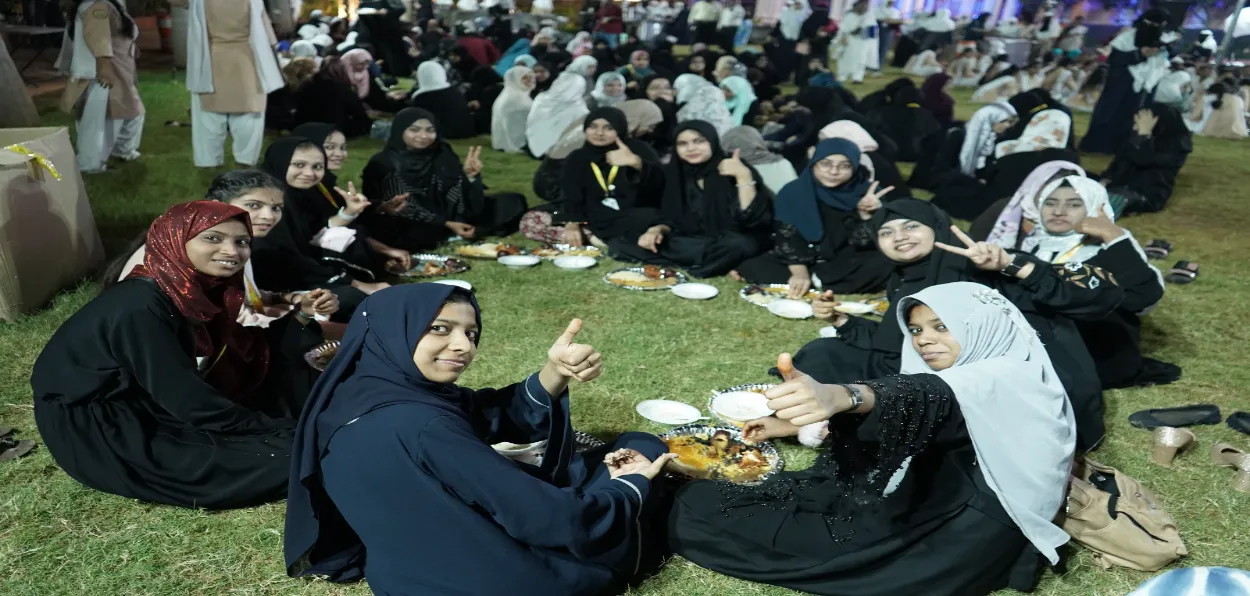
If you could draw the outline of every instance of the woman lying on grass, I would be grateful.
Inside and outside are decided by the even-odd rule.
[[[289,376],[274,370],[283,352],[270,346],[263,329],[239,323],[240,311],[248,300],[244,271],[252,242],[251,223],[246,210],[220,202],[198,201],[174,206],[154,221],[148,232],[143,265],[131,271],[125,280],[108,288],[67,320],[49,341],[35,364],[31,378],[35,418],[47,448],[67,474],[89,487],[130,498],[181,506],[220,509],[250,506],[282,498],[286,491],[292,431],[303,394],[292,389]]]
[[[369,297],[354,316],[341,347],[311,395],[297,431],[286,522],[285,547],[287,570],[292,577],[318,573],[338,582],[365,578],[377,594],[598,594],[635,576],[643,565],[648,541],[660,539],[650,528],[657,497],[651,494],[651,481],[672,457],[658,437],[628,432],[610,445],[575,455],[567,388],[570,380],[591,381],[601,374],[601,355],[589,345],[573,343],[582,323],[575,319],[549,350],[543,370],[503,389],[468,390],[455,384],[477,354],[482,321],[475,298],[468,292],[440,284],[412,284],[385,289]],[[489,446],[498,442],[528,443],[547,440],[541,467],[509,461]]]
[[[1063,503],[1076,435],[1072,409],[1045,347],[1019,310],[998,292],[980,284],[960,282],[935,286],[902,299],[894,322],[907,337],[900,374],[851,385],[825,385],[790,367],[788,355],[778,359],[787,381],[766,393],[777,416],[748,422],[744,431],[748,441],[798,435],[800,426],[826,422],[828,431],[818,460],[808,471],[783,473],[755,488],[707,481],[689,483],[679,491],[669,519],[669,540],[674,551],[702,567],[732,576],[818,594],[896,595],[905,594],[977,596],[1004,588],[1031,591],[1044,556],[1052,565],[1058,561],[1057,549],[1069,536],[1051,521]]]

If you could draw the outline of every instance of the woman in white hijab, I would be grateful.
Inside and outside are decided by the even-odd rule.
[[[579,57],[588,54],[592,51],[593,47],[590,33],[585,31],[579,31],[575,37],[566,44],[565,49],[568,53],[575,57]]]
[[[582,98],[586,91],[586,80],[581,74],[567,70],[558,76],[550,88],[536,97],[528,116],[526,126],[526,137],[529,150],[534,157],[542,157],[556,141],[569,123],[590,112]]]
[[[601,107],[615,107],[628,99],[625,93],[625,76],[615,71],[610,71],[599,75],[594,88],[586,99],[587,107],[591,110]]]
[[[420,64],[417,69],[416,76],[416,89],[412,96],[416,96],[448,88],[450,86],[446,70],[441,65],[434,61],[427,61]]]
[[[522,151],[526,143],[526,124],[533,102],[529,94],[536,84],[532,70],[524,66],[513,66],[504,75],[504,89],[493,104],[491,125],[492,147],[497,150],[514,153]]]
[[[1143,357],[1140,347],[1140,316],[1148,314],[1164,296],[1164,279],[1160,271],[1151,265],[1141,246],[1129,231],[1118,226],[1105,189],[1098,181],[1074,175],[1051,181],[1039,194],[1036,202],[1037,222],[1023,242],[1020,249],[1052,264],[1086,264],[1098,267],[1112,275],[1124,293],[1124,299],[1113,313],[1095,320],[1076,320],[1076,324],[1095,362],[1102,387],[1106,389],[1170,383],[1178,379],[1182,371],[1178,366]]]
[[[1017,120],[1016,110],[1008,101],[1002,100],[985,106],[976,111],[965,127],[965,134],[959,157],[961,171],[966,175],[975,176],[977,171],[984,166],[987,158],[993,154],[998,135],[1010,128]]]
[[[970,281],[936,285],[901,299],[894,322],[904,334],[899,375],[848,385],[822,385],[793,367],[788,353],[777,360],[785,382],[768,390],[769,405],[777,415],[748,422],[743,433],[750,440],[795,436],[803,425],[824,423],[829,431],[815,464],[803,472],[783,472],[755,487],[722,488],[720,483],[694,481],[678,491],[669,519],[669,540],[676,553],[701,566],[733,576],[821,594],[944,594],[983,595],[1005,587],[1029,591],[1037,580],[1038,552],[1053,565],[1069,536],[1052,521],[1063,507],[1077,439],[1073,409],[1046,348],[1020,310],[996,290]]]
[[[676,103],[680,106],[677,113],[678,123],[690,120],[701,120],[712,124],[719,135],[723,135],[736,125],[727,106],[723,92],[716,86],[703,77],[690,73],[678,76],[672,87],[676,92]]]

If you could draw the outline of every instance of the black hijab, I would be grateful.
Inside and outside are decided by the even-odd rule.
[[[455,70],[459,73],[461,81],[469,81],[474,70],[482,66],[472,55],[466,46],[457,45],[450,49],[450,53],[458,58],[458,61],[453,64]]]
[[[317,122],[308,122],[298,126],[292,130],[290,136],[295,137],[302,137],[310,141],[319,147],[323,147],[327,138],[334,132],[342,132],[333,124]],[[335,174],[329,170],[327,162],[327,167],[321,185],[327,189],[334,189],[337,179]]]
[[[970,262],[964,257],[935,247],[928,256],[910,263],[896,263],[894,272],[887,285],[888,310],[883,316],[883,321],[892,322],[897,320],[896,312],[899,300],[934,285],[966,280],[970,274]],[[943,210],[929,202],[911,198],[904,198],[885,203],[874,215],[870,223],[874,235],[886,222],[902,219],[915,221],[933,229],[935,241],[954,246],[961,246],[951,229],[952,221]],[[897,373],[904,337],[898,325],[884,324],[878,326],[873,336],[873,351],[881,356],[870,358],[868,372],[872,378]],[[881,358],[891,361],[887,365]]]
[[[266,151],[260,169],[282,182],[284,190],[284,217],[265,238],[257,238],[255,244],[262,246],[274,242],[290,243],[302,253],[310,254],[312,237],[321,228],[316,226],[316,220],[327,218],[341,207],[323,185],[319,184],[307,189],[298,189],[287,184],[287,172],[297,148],[307,145],[315,146],[324,159],[324,152],[322,145],[308,138],[293,135],[276,139]]]
[[[794,181],[787,184],[778,194],[774,211],[777,219],[796,228],[805,239],[814,243],[823,240],[825,232],[819,205],[823,204],[839,211],[852,212],[871,184],[871,175],[860,163],[861,153],[855,143],[846,139],[834,138],[822,141],[818,144],[808,164]],[[813,171],[815,164],[832,155],[844,155],[855,168],[855,172],[848,181],[835,188],[827,188],[817,180]]]
[[[627,117],[620,109],[613,107],[600,107],[588,113],[583,122],[583,131],[597,120],[606,120],[617,133],[619,139],[646,163],[655,164],[659,162],[659,158],[651,147],[642,141],[629,137],[629,127]],[[610,166],[607,162],[607,154],[618,147],[614,144],[599,147],[586,140],[582,147],[569,154],[564,171],[564,176],[584,177],[595,180],[590,185],[598,185],[590,164],[596,163],[606,176]],[[627,175],[616,179],[615,184],[619,187],[630,185]]]
[[[332,581],[350,581],[364,576],[365,546],[343,518],[327,494],[321,476],[321,457],[336,431],[349,422],[377,409],[396,404],[416,404],[445,415],[467,420],[473,391],[426,380],[412,360],[415,347],[453,292],[464,291],[441,284],[404,284],[370,296],[358,306],[336,355],[313,388],[298,422],[292,452],[293,471],[289,485],[284,543],[285,560],[288,574],[295,577],[311,574],[326,575]],[[469,298],[481,328],[480,309],[471,294]]]
[[[396,172],[410,188],[421,192],[430,187],[432,178],[437,177],[449,179],[449,183],[444,187],[452,187],[451,181],[458,180],[462,173],[460,160],[451,147],[439,133],[431,145],[423,149],[408,148],[403,139],[403,132],[416,121],[426,119],[439,131],[438,119],[431,113],[419,108],[406,108],[395,115],[385,149],[370,159],[370,165],[378,164]]]
[[[678,232],[703,233],[715,235],[721,232],[734,230],[740,211],[735,179],[718,174],[719,163],[726,158],[716,128],[706,121],[692,120],[681,123],[673,134],[674,145],[678,135],[687,130],[693,130],[705,138],[710,144],[712,153],[709,159],[701,164],[693,165],[685,162],[675,152],[669,164],[665,166],[665,189],[662,204],[662,213],[666,221],[671,222]],[[758,183],[756,192],[764,192],[763,183]],[[701,179],[703,183],[702,189],[697,184]],[[760,177],[752,170],[758,182]]]

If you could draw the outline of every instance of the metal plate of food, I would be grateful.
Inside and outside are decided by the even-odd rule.
[[[606,274],[603,279],[604,283],[618,287],[631,290],[649,291],[670,289],[674,285],[687,282],[688,278],[685,274],[674,269],[648,265],[649,266],[623,268],[612,271]]]
[[[434,277],[457,274],[471,269],[469,264],[462,260],[444,255],[422,253],[412,255],[412,268],[408,271],[399,275],[413,278]]]
[[[500,256],[515,255],[522,254],[523,251],[516,245],[505,243],[499,243],[484,242],[473,244],[456,246],[456,254],[467,258],[488,259],[494,260]]]
[[[558,243],[549,246],[532,250],[530,253],[541,257],[545,259],[552,259],[562,256],[585,256],[598,259],[603,256],[601,251],[598,247],[592,246],[574,247],[568,244],[562,244]]]
[[[761,396],[769,389],[776,386],[775,384],[744,384],[720,390],[713,391],[709,399],[707,409],[714,416],[723,422],[740,429],[751,420],[737,420],[729,417],[724,413],[721,412],[715,407],[717,398],[723,395],[734,393],[748,392],[760,394]]]
[[[744,300],[755,305],[767,308],[769,304],[777,300],[788,299],[788,284],[754,284],[743,287],[739,292],[739,296]],[[820,294],[815,290],[810,290],[802,299],[809,303]]]
[[[337,353],[340,346],[340,342],[336,340],[324,342],[306,353],[304,357],[305,361],[313,368],[319,371],[324,371],[327,366]]]
[[[741,440],[741,432],[738,428],[701,425],[685,425],[659,436],[669,447],[670,452],[677,453],[680,457],[667,465],[671,473],[694,478],[725,480],[739,484],[757,484],[772,477],[784,468],[784,460],[773,444],[765,441],[750,446]]]
[[[574,438],[575,452],[580,453],[592,449],[604,446],[605,443],[592,435],[584,432],[575,430],[573,433]]]

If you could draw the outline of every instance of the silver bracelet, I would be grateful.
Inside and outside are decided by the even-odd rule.
[[[345,207],[341,207],[336,216],[348,222],[354,221],[359,216],[357,215],[348,214],[345,210]]]
[[[862,406],[864,402],[863,396],[859,389],[853,385],[847,384],[839,384],[843,387],[850,393],[851,406],[846,412],[852,412]]]
[[[754,180],[747,184],[736,184],[737,188],[753,187],[756,186],[756,182]]]

